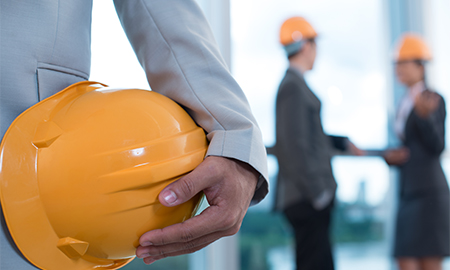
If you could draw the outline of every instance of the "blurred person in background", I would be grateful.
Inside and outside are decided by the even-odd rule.
[[[444,100],[441,96],[427,87],[425,79],[425,62],[431,60],[431,52],[420,36],[412,34],[406,34],[400,39],[395,58],[395,69],[398,80],[407,87],[407,91],[399,104],[394,125],[396,134],[402,143],[402,147],[385,151],[384,158],[389,165],[398,165],[400,170],[399,200],[394,247],[394,254],[400,270],[442,270],[442,262],[444,257],[450,255],[449,188],[440,163],[440,156],[445,146],[445,122],[446,112]]]
[[[320,116],[321,102],[308,86],[304,78],[303,74],[313,68],[316,56],[316,41],[317,33],[309,23],[302,17],[293,17],[284,22],[280,30],[280,40],[287,54],[289,62],[289,67],[279,87],[276,103],[276,145],[272,151],[277,157],[279,165],[279,173],[277,183],[275,209],[284,213],[294,231],[296,246],[296,264],[298,270],[333,270],[334,266],[329,234],[330,220],[337,185],[332,172],[331,163],[331,158],[335,150],[347,151],[356,154],[363,153],[345,137],[329,136],[324,133]]]

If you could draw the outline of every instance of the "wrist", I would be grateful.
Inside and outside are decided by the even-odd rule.
[[[246,176],[250,181],[250,182],[254,182],[255,187],[255,191],[260,181],[260,178],[262,178],[260,173],[250,165],[249,164],[239,160],[231,158],[226,158],[236,163],[241,169]]]

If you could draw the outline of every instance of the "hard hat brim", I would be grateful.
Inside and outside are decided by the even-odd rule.
[[[117,269],[131,262],[135,257],[117,260],[96,258],[85,255],[80,259],[71,259],[58,248],[57,244],[60,239],[52,227],[48,219],[39,194],[39,182],[37,176],[37,154],[39,150],[31,143],[39,122],[48,118],[54,108],[62,101],[87,92],[92,91],[105,85],[99,83],[86,81],[77,83],[50,97],[32,106],[15,119],[5,134],[0,147],[0,199],[7,226],[15,243],[24,256],[34,265],[40,268],[47,269]]]

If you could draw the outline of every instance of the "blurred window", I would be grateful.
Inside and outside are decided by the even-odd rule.
[[[450,131],[449,133],[450,121],[449,113],[450,109],[450,64],[450,35],[447,33],[450,26],[450,18],[448,14],[450,11],[450,1],[446,0],[433,0],[428,3],[429,4],[425,18],[427,19],[428,24],[426,30],[428,33],[427,37],[433,52],[433,59],[427,67],[427,75],[429,79],[431,88],[443,96],[446,102],[447,113],[446,126],[446,149],[442,157],[442,166],[446,175],[448,183],[450,180]],[[450,269],[450,260],[448,257],[444,263],[444,269]]]

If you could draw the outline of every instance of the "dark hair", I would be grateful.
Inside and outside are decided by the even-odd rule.
[[[301,48],[297,51],[287,56],[288,60],[292,60],[290,59],[295,56],[301,52],[303,48],[304,45],[303,44],[302,48]],[[306,40],[305,39],[305,44],[307,43],[311,43],[315,44],[315,38],[311,38]]]

